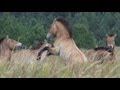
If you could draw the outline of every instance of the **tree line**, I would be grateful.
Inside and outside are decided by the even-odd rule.
[[[118,12],[0,12],[0,38],[4,37],[4,36],[8,35],[12,38],[18,40],[27,46],[34,46],[39,40],[39,42],[43,41],[46,37],[46,35],[49,30],[52,23],[52,22],[56,17],[61,16],[67,20],[70,24],[72,27],[73,37],[78,47],[87,49],[92,48],[98,45],[99,46],[105,45],[105,38],[106,34],[117,33],[116,44],[118,47],[120,44],[120,35],[119,37],[120,31],[120,24],[119,26],[120,20],[120,13]]]

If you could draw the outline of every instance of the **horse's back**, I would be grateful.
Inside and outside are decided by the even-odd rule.
[[[114,58],[114,56],[109,52],[105,50],[97,50],[91,49],[87,51],[86,54],[87,57],[89,61],[99,61],[97,60],[104,61],[112,61]]]
[[[32,50],[22,50],[14,52],[11,56],[11,60],[24,59],[34,59],[34,56],[32,52],[30,51]]]

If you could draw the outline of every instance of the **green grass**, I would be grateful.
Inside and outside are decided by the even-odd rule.
[[[45,60],[41,63],[39,63],[39,61],[34,60],[28,61],[30,60],[20,60],[18,59],[12,62],[8,62],[1,60],[0,61],[0,77],[3,78],[119,78],[120,76],[120,48],[117,48],[116,51],[117,55],[117,59],[115,63],[113,63],[113,64],[109,62],[102,64],[97,64],[97,62],[89,63],[87,63],[79,65],[69,66],[65,64],[64,60],[56,56],[51,56]]]

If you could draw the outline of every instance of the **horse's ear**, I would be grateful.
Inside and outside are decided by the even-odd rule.
[[[116,37],[118,35],[116,34],[113,36]]]
[[[9,36],[7,34],[6,39],[9,39]]]

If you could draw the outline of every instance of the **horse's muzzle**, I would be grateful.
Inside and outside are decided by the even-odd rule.
[[[22,45],[22,43],[18,43],[17,42],[16,47],[21,47]]]
[[[46,37],[48,41],[49,40],[51,40],[55,37],[52,35],[51,34],[51,33],[48,33]]]
[[[108,47],[112,49],[114,48],[114,45],[113,44],[109,44]]]
[[[22,43],[17,43],[15,47],[17,49],[21,49],[22,47]]]

